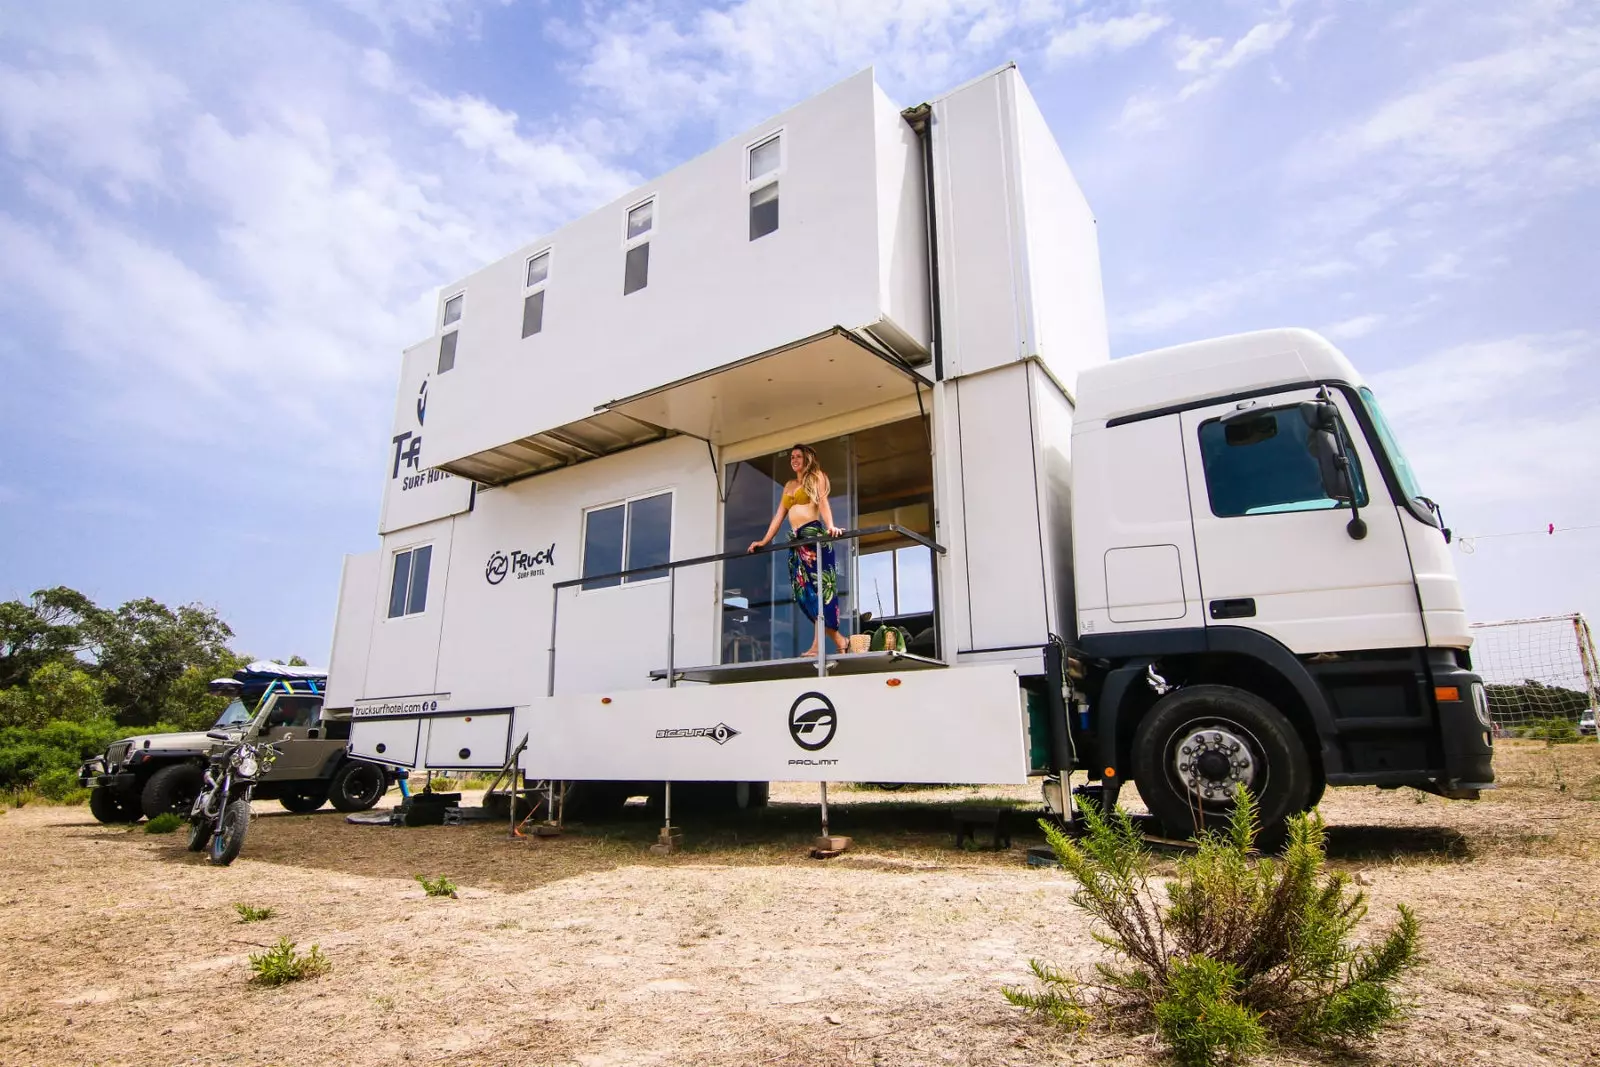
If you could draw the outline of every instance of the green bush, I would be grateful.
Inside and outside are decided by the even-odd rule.
[[[1518,731],[1521,737],[1528,739],[1543,740],[1551,744],[1577,743],[1581,738],[1576,724],[1573,720],[1562,717],[1546,717],[1533,719]]]
[[[144,826],[144,831],[148,834],[165,834],[174,832],[184,825],[186,821],[180,816],[173,812],[164,812],[148,820]]]
[[[248,923],[267,920],[275,914],[275,909],[271,907],[256,907],[243,903],[234,903],[234,907],[240,918],[240,923]]]
[[[318,946],[314,945],[304,954],[296,952],[294,943],[286,937],[281,937],[275,946],[263,952],[249,955],[249,960],[254,976],[251,981],[262,986],[276,986],[326,973],[330,966],[329,962]]]
[[[454,898],[458,896],[457,892],[458,886],[445,875],[440,875],[432,879],[418,873],[415,878],[422,886],[427,897],[441,897],[446,896]]]
[[[1354,945],[1351,935],[1366,912],[1365,895],[1351,888],[1346,874],[1325,870],[1325,827],[1319,815],[1296,815],[1288,824],[1288,845],[1281,860],[1258,857],[1253,846],[1259,831],[1255,801],[1240,788],[1227,832],[1200,835],[1195,853],[1180,860],[1161,907],[1151,884],[1152,858],[1130,818],[1120,811],[1110,818],[1086,808],[1087,837],[1075,843],[1050,823],[1041,823],[1060,864],[1080,882],[1072,900],[1098,923],[1095,937],[1112,952],[1113,960],[1097,965],[1093,979],[1074,979],[1035,962],[1036,991],[1005,989],[1009,1001],[1066,1023],[1087,1018],[1094,1006],[1154,1024],[1180,1064],[1200,1066],[1241,1059],[1273,1042],[1342,1043],[1368,1038],[1400,1016],[1403,1007],[1391,989],[1396,979],[1418,961],[1418,925],[1412,912],[1402,904],[1397,922],[1371,946]]]
[[[57,767],[46,771],[37,778],[33,787],[44,799],[56,803],[61,803],[73,799],[80,791],[76,771]]]

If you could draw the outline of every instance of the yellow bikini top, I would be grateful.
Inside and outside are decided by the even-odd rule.
[[[795,505],[811,504],[811,499],[804,486],[800,486],[792,493],[785,493],[782,498],[782,508],[787,509]]]

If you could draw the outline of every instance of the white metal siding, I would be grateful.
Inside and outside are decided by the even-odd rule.
[[[441,628],[446,607],[451,561],[452,530],[457,519],[447,518],[384,536],[373,603],[373,623],[368,666],[362,698],[437,693],[436,678]],[[387,616],[395,552],[424,544],[432,544],[426,609],[423,613],[393,618]]]
[[[324,706],[330,709],[350,708],[362,695],[366,677],[381,565],[381,552],[376,551],[358,555],[346,555],[343,564]]]
[[[426,720],[427,740],[423,765],[429,769],[485,769],[502,767],[509,754],[512,712],[508,710],[496,713],[478,712],[461,716],[440,716]]]
[[[1037,364],[1030,364],[1029,371],[1034,403],[1034,425],[1040,513],[1043,517],[1042,527],[1050,632],[1070,640],[1076,633],[1075,586],[1072,528],[1072,504],[1073,500],[1071,442],[1073,412],[1071,402]]]
[[[357,720],[353,723],[349,748],[351,756],[411,768],[417,765],[420,731],[424,726],[424,720],[423,719]]]

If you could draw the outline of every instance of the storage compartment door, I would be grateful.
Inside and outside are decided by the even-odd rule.
[[[422,723],[420,719],[398,719],[356,720],[351,724],[348,751],[355,758],[407,767],[415,767],[418,749],[419,733]]]
[[[511,709],[436,717],[429,720],[424,767],[435,770],[460,769],[497,769],[503,766],[507,758],[511,720]]]

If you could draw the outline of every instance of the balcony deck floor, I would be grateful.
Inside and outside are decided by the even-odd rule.
[[[719,684],[818,676],[818,662],[816,657],[795,657],[761,662],[743,662],[674,668],[672,672],[679,681]],[[946,668],[947,664],[943,661],[896,651],[871,652],[828,655],[825,665],[828,678],[846,675]],[[650,679],[659,681],[667,677],[667,669],[651,670]]]

